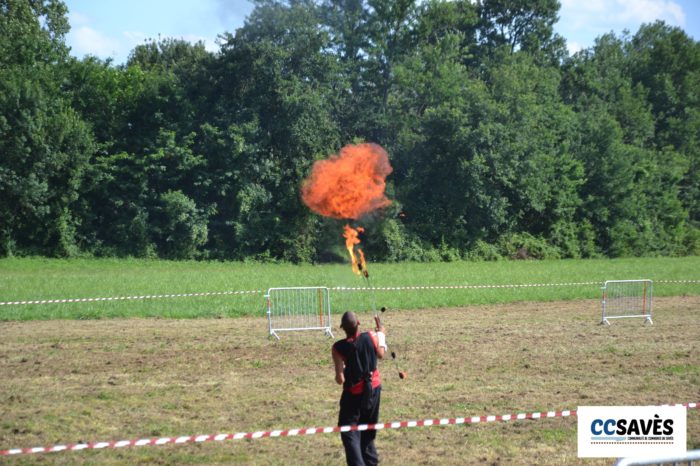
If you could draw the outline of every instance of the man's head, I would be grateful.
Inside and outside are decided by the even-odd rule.
[[[354,336],[357,332],[358,326],[359,326],[359,322],[355,313],[351,311],[348,311],[343,314],[341,321],[341,327],[346,333],[348,337]]]

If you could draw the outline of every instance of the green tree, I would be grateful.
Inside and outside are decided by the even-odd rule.
[[[200,125],[210,120],[212,116],[211,103],[218,98],[212,92],[216,89],[213,85],[213,70],[216,56],[206,50],[203,41],[193,44],[181,39],[164,38],[158,41],[152,40],[136,47],[131,53],[127,62],[127,68],[136,68],[161,77],[167,90],[166,99],[159,107],[159,111],[165,114],[171,129],[183,134],[196,132]]]
[[[35,253],[54,255],[70,255],[78,252],[75,233],[80,221],[72,212],[90,155],[94,149],[93,140],[89,129],[61,95],[62,65],[67,59],[67,48],[63,40],[68,28],[65,5],[58,1],[42,1],[2,0],[0,4],[0,219],[0,254]]]
[[[91,165],[88,178],[89,182],[84,185],[81,196],[83,220],[80,232],[84,239],[84,249],[97,255],[113,256],[155,257],[156,249],[150,230],[151,214],[149,210],[149,202],[153,195],[149,192],[148,181],[142,161],[125,152],[120,153],[96,156]]]
[[[469,66],[474,64],[474,59],[477,48],[477,36],[479,24],[479,13],[476,5],[466,0],[453,1],[437,0],[432,0],[421,4],[416,15],[416,23],[412,30],[411,39],[420,47],[426,45],[434,45],[449,36],[456,35],[460,41],[459,46],[463,64]]]
[[[193,258],[201,253],[207,238],[207,219],[213,208],[202,199],[198,205],[197,200],[201,195],[202,186],[208,178],[204,173],[205,159],[192,151],[194,133],[180,139],[174,132],[162,131],[156,142],[154,150],[140,157],[125,153],[96,157],[90,169],[90,183],[86,183],[81,198],[88,204],[83,208],[84,224],[80,231],[85,239],[85,249],[90,249],[97,254],[144,257],[158,255],[169,258]]]
[[[559,94],[559,73],[555,68],[538,66],[534,58],[521,51],[486,71],[484,77],[472,76],[462,62],[464,38],[461,33],[446,34],[433,45],[423,46],[418,54],[404,61],[397,71],[400,92],[396,94],[396,112],[393,116],[400,125],[396,182],[407,214],[406,226],[435,248],[444,242],[465,251],[480,240],[495,243],[499,237],[517,232],[528,232],[554,241],[569,256],[580,256],[574,215],[580,203],[578,192],[583,176],[582,167],[570,151],[574,115],[561,101]]]
[[[541,63],[555,65],[566,56],[565,42],[562,37],[554,33],[554,25],[558,19],[557,14],[561,5],[558,0],[479,0],[478,5],[479,16],[481,20],[479,30],[479,39],[482,49],[482,54],[488,57],[496,57],[503,53],[513,53],[519,50],[538,57]]]
[[[214,162],[223,171],[217,176],[227,176],[231,189],[225,198],[213,196],[219,212],[227,211],[232,216],[216,221],[224,230],[211,232],[213,240],[220,244],[227,241],[232,244],[231,253],[238,258],[256,255],[294,260],[312,260],[315,251],[313,230],[319,221],[300,201],[299,188],[314,160],[328,155],[340,147],[339,129],[333,117],[334,103],[334,86],[337,70],[335,58],[329,53],[329,37],[318,21],[319,12],[313,3],[303,1],[289,3],[261,2],[235,36],[229,34],[223,38],[217,74],[221,98],[217,105],[217,115],[208,130],[210,136],[221,135]]]
[[[84,225],[79,229],[85,249],[102,254],[174,256],[172,250],[165,248],[163,196],[178,191],[196,204],[198,213],[205,219],[213,209],[205,195],[212,181],[203,168],[207,161],[191,152],[201,126],[212,115],[209,92],[213,58],[201,43],[193,45],[181,40],[164,39],[158,42],[150,41],[135,48],[125,66],[115,67],[109,62],[90,57],[68,63],[64,87],[75,108],[91,123],[100,147],[92,160],[89,183],[84,184],[79,205]],[[105,206],[111,206],[116,212],[104,213]]]
[[[538,66],[535,58],[526,53],[518,53],[505,60],[503,64],[490,68],[486,77],[496,109],[491,119],[481,124],[478,151],[484,155],[502,194],[508,202],[507,214],[515,232],[526,232],[556,243],[567,257],[579,257],[580,251],[577,243],[578,231],[575,215],[580,203],[579,189],[583,182],[584,174],[582,164],[575,159],[572,149],[574,137],[575,114],[562,103],[559,95],[560,73],[555,67]]]
[[[630,41],[628,46],[631,59],[630,67],[632,80],[647,89],[655,130],[654,146],[664,152],[668,146],[680,154],[685,161],[687,169],[680,184],[680,198],[684,208],[688,210],[690,220],[696,229],[700,227],[700,96],[697,91],[700,87],[700,45],[679,28],[669,26],[660,21],[653,24],[643,25]]]
[[[337,61],[340,74],[336,88],[337,116],[345,140],[362,139],[386,144],[391,137],[387,112],[389,96],[394,84],[394,66],[414,48],[413,29],[416,25],[417,3],[413,0],[401,0],[397,1],[379,0],[358,1],[352,0],[328,0],[321,5],[320,12],[322,25],[328,30],[330,42],[329,46]]]
[[[680,183],[687,165],[680,154],[669,148],[658,148],[655,143],[656,133],[652,106],[647,102],[648,90],[641,82],[635,82],[630,72],[636,59],[626,36],[619,38],[609,34],[598,38],[593,49],[578,54],[565,65],[565,78],[562,87],[564,98],[578,110],[580,122],[578,147],[574,148],[577,157],[585,166],[586,182],[582,188],[583,208],[580,213],[582,223],[591,225],[596,235],[598,245],[605,254],[615,256],[682,253],[684,238],[687,234],[687,213],[679,200]]]
[[[160,195],[160,204],[156,210],[153,229],[155,234],[160,256],[171,259],[192,259],[198,256],[199,249],[207,242],[207,215],[199,209],[194,201],[180,191],[168,191]]]
[[[314,160],[327,157],[349,142],[374,141],[388,149],[394,170],[386,189],[396,203],[362,222],[370,228],[363,241],[373,260],[452,260],[458,258],[493,259],[504,256],[564,257],[694,253],[700,250],[700,47],[681,30],[660,22],[642,26],[635,35],[602,35],[592,47],[567,59],[563,39],[553,32],[560,4],[557,0],[427,0],[258,0],[243,28],[220,36],[221,51],[210,54],[202,44],[164,37],[136,46],[124,66],[92,57],[70,58],[63,38],[68,30],[65,4],[56,0],[0,0],[0,255],[20,253],[158,256],[175,259],[220,258],[308,261],[334,260],[343,255],[337,220],[316,217],[300,202],[299,189]]]

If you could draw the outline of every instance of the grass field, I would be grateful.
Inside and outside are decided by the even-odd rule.
[[[403,309],[414,309],[523,301],[545,301],[587,299],[599,299],[601,282],[609,279],[700,280],[700,257],[651,258],[588,260],[427,263],[390,264],[370,264],[372,285],[376,287],[426,285],[495,285],[551,283],[594,282],[588,285],[556,287],[397,291],[359,292],[334,292],[331,296],[334,313],[347,309],[368,310],[373,300],[378,304]],[[270,287],[295,286],[364,287],[366,282],[352,274],[346,264],[322,265],[301,265],[211,262],[181,262],[103,259],[56,260],[48,259],[0,259],[0,302],[27,300],[114,297],[247,290],[265,290]],[[169,318],[253,316],[264,314],[263,291],[251,294],[200,298],[173,298],[67,304],[0,306],[0,320],[65,319],[83,319],[129,317],[165,317]],[[654,296],[700,295],[700,284],[673,284],[655,283]]]
[[[280,342],[268,339],[263,290],[275,286],[365,287],[363,280],[351,274],[348,265],[297,266],[285,264],[93,260],[0,259],[0,301],[132,296],[250,290],[255,294],[38,305],[0,305],[0,389],[0,449],[69,443],[291,428],[334,426],[340,389],[333,382],[329,340],[319,332],[284,334]],[[401,382],[392,363],[383,361],[382,422],[569,409],[582,405],[656,404],[700,401],[700,324],[696,323],[700,299],[699,283],[675,284],[662,281],[700,279],[700,257],[637,259],[418,264],[369,264],[373,286],[502,285],[592,282],[584,285],[454,290],[331,291],[333,312],[351,309],[361,312],[361,321],[371,321],[371,302],[391,308],[385,316],[389,340],[409,378]],[[472,425],[380,431],[378,445],[384,464],[577,464],[575,417]],[[336,433],[315,436],[46,454],[2,459],[9,464],[343,464],[342,446]],[[600,285],[605,279],[651,278],[654,283],[654,326],[644,326],[641,319],[617,320],[610,327],[600,326]],[[688,410],[688,448],[700,448],[700,410]],[[611,464],[607,461],[584,461],[588,464]]]
[[[264,317],[243,317],[234,319],[121,319],[0,322],[0,401],[4,410],[0,422],[0,449],[84,442],[335,425],[339,388],[334,382],[329,350],[331,341],[319,332],[287,334],[278,342],[267,338]],[[385,313],[389,342],[410,378],[402,381],[389,361],[380,364],[383,379],[382,422],[418,419],[571,409],[581,405],[655,404],[700,401],[700,296],[656,298],[653,326],[644,326],[641,319],[617,320],[610,326],[599,326],[599,300],[479,305]],[[576,450],[576,417],[470,425],[404,429],[379,432],[377,445],[385,465],[442,464],[612,464],[612,460],[578,461]],[[7,464],[238,464],[310,465],[343,464],[342,447],[337,433],[312,436],[43,454],[2,459]],[[688,410],[688,449],[700,448],[700,410]],[[361,314],[360,321],[370,321],[370,314]]]

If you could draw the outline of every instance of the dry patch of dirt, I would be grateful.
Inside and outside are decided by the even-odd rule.
[[[333,379],[329,340],[319,332],[284,334],[279,342],[267,338],[267,321],[262,318],[185,320],[147,319],[73,321],[0,322],[0,406],[0,449],[84,442],[335,425],[340,391]],[[391,360],[382,362],[383,391],[381,422],[567,409],[583,405],[655,404],[700,401],[700,297],[655,298],[653,326],[644,326],[642,319],[624,319],[600,327],[598,301],[531,303],[410,311],[389,310],[384,316],[389,343],[410,378],[401,381]],[[406,429],[379,432],[377,444],[383,464],[576,464],[576,417],[486,424]],[[345,464],[338,434],[318,434],[313,436],[61,453],[5,458],[9,464]],[[700,448],[700,410],[688,410],[688,449]],[[371,314],[360,314],[360,321],[370,323]]]

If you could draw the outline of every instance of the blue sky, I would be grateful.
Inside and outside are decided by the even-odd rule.
[[[147,38],[172,37],[193,41],[202,40],[210,51],[218,50],[215,42],[217,35],[226,31],[233,32],[241,25],[254,6],[246,0],[64,0],[68,7],[71,27],[67,40],[74,56],[81,57],[89,53],[104,59],[111,57],[117,63],[123,63],[134,46],[143,43]],[[660,19],[671,25],[680,27],[696,40],[700,40],[700,3],[696,0],[560,0],[562,6],[559,13],[560,19],[555,28],[566,40],[571,52],[592,46],[596,37],[612,31],[619,35],[625,28],[634,34],[641,24]]]

